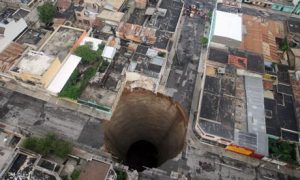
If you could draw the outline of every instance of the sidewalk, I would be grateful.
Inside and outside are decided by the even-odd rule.
[[[6,82],[2,85],[1,83],[0,85],[7,89],[38,99],[52,104],[55,104],[62,107],[76,111],[80,112],[81,113],[86,114],[93,117],[105,120],[110,120],[111,115],[107,113],[101,111],[95,108],[80,104],[74,101],[63,99],[60,98],[49,94],[43,91],[36,89],[32,89],[32,90],[21,86],[12,82]]]
[[[253,5],[245,4],[247,3],[242,3],[242,7],[244,7],[258,10],[263,11],[268,13],[282,15],[288,17],[299,18],[300,20],[300,15],[293,14],[287,13],[280,11],[273,10],[269,8],[265,8]]]

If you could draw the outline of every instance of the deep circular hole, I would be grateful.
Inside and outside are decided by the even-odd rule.
[[[185,137],[187,129],[188,121],[186,114],[180,105],[172,100],[171,98],[158,93],[157,94],[143,89],[124,89],[117,106],[113,113],[111,120],[106,122],[104,136],[106,150],[111,153],[113,158],[117,161],[127,164],[131,169],[135,169],[139,171],[144,171],[144,166],[149,168],[158,167],[168,160],[178,155],[183,149],[185,142]]]
[[[134,169],[140,172],[146,169],[144,168],[146,167],[150,168],[157,167],[158,163],[158,151],[156,147],[151,143],[147,141],[143,140],[141,140],[132,144],[129,149],[126,155],[125,165],[128,165],[130,169]]]

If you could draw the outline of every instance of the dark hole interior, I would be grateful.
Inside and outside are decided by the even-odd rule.
[[[144,140],[140,140],[132,144],[129,149],[126,155],[126,159],[125,164],[128,165],[130,169],[134,169],[140,172],[146,169],[144,168],[146,167],[150,167],[148,168],[157,167],[158,165],[158,153],[157,149],[153,144],[149,142]]]

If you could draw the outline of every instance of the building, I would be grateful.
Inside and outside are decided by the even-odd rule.
[[[139,43],[154,44],[156,41],[156,29],[147,27],[144,27],[139,25],[127,23],[121,22],[116,31],[116,35],[120,38],[126,40],[130,40]]]
[[[57,7],[59,12],[62,13],[64,12],[70,7],[72,2],[70,1],[72,0],[57,0]]]
[[[48,83],[47,90],[53,94],[56,95],[62,90],[64,86],[67,82],[70,77],[80,62],[82,58],[74,55],[70,55],[61,66],[61,67],[59,70],[52,79],[51,82]]]
[[[279,21],[269,20],[263,20],[254,16],[243,14],[242,18],[245,31],[242,42],[240,48],[248,51],[263,55],[264,59],[272,62],[279,63],[281,59],[279,54],[278,51],[278,45],[276,41],[276,39],[283,39],[285,36],[285,28],[283,23]]]
[[[273,0],[244,0],[241,2],[249,4],[266,8],[269,8],[273,10],[280,11],[292,14],[292,13],[298,15],[300,14],[300,5],[299,0],[293,0],[289,1],[279,0],[271,1]]]
[[[23,18],[16,20],[13,17],[14,12],[15,14],[15,10],[9,9],[5,9],[0,15],[0,20],[1,36],[2,36],[0,39],[0,52],[1,52],[14,40],[27,28],[27,24]]]
[[[5,171],[1,171],[0,176],[1,179],[44,179],[59,180],[61,179],[58,174],[61,171],[62,167],[56,163],[52,161],[48,160],[42,158],[41,155],[33,153],[32,151],[28,151],[19,147],[14,149],[13,154],[10,158],[4,170]],[[43,165],[48,163],[48,166]]]
[[[103,59],[109,62],[111,62],[113,60],[117,50],[116,49],[116,48],[109,46],[105,46],[102,54]]]
[[[39,49],[39,51],[44,53],[46,55],[57,57],[58,57],[61,62],[63,62],[68,55],[68,54],[72,52],[79,46],[81,42],[86,36],[87,32],[84,30],[67,26],[62,25],[54,31],[51,35]]]
[[[224,46],[234,47],[239,48],[242,41],[243,33],[242,16],[239,14],[234,14],[222,11],[220,11],[216,10],[214,13],[212,23],[212,28],[210,36],[211,45],[213,46],[215,44],[220,44]]]
[[[85,7],[81,6],[78,6],[75,10],[75,12],[76,22],[81,25],[82,25],[87,28],[94,25],[96,18],[96,17],[99,12],[99,11],[96,5],[92,8],[86,8],[90,6]]]
[[[80,42],[80,46],[84,45],[88,45],[90,46],[92,50],[96,51],[100,48],[99,47],[103,42],[102,40],[90,37],[86,37]]]
[[[121,21],[120,18],[122,19],[122,13],[118,11],[123,7],[125,0],[107,0],[103,1],[91,0],[84,0],[84,1],[83,5],[79,6],[78,7],[75,11],[75,15],[77,23],[87,28],[96,25],[98,25],[97,19],[101,21],[102,20],[103,21],[107,20],[108,16],[106,15],[114,15],[108,18],[112,21]],[[98,14],[102,12],[103,10],[104,12],[97,18]],[[115,12],[117,14],[110,13],[107,11]]]
[[[123,21],[124,17],[125,14],[121,12],[115,12],[107,10],[103,10],[100,14],[97,15],[97,17],[102,24],[106,24],[109,25],[116,27]]]
[[[13,42],[12,41],[0,54],[0,74],[4,79],[4,77],[8,78],[12,78],[7,73],[9,70],[17,61],[22,55],[26,49],[23,45]]]
[[[116,180],[117,178],[117,176],[113,169],[112,165],[108,163],[105,162],[92,159],[93,160],[88,161],[81,171],[80,175],[78,179],[79,180]]]
[[[76,47],[78,47],[86,35],[86,32],[83,30],[70,27],[66,26],[61,26],[55,30],[41,47],[36,51],[30,50],[23,55],[10,69],[9,73],[16,79],[31,85],[37,86],[43,89],[48,89],[52,93],[57,94],[62,88],[73,71],[81,60],[79,57],[70,55]]]
[[[267,8],[271,8],[272,4],[272,1],[264,0],[242,0],[243,3],[251,4],[255,6],[258,6]]]
[[[62,64],[58,58],[54,56],[50,56],[40,52],[30,50],[10,69],[10,73],[18,80],[34,85],[37,85],[41,87],[47,87],[50,82],[58,71]]]

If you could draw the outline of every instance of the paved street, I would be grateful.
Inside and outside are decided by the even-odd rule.
[[[246,14],[260,17],[268,19],[273,20],[285,21],[291,17],[294,18],[299,18],[299,15],[291,14],[280,11],[272,10],[273,9],[264,8],[256,6],[245,4],[247,3],[242,3],[242,8],[241,12]]]
[[[292,180],[300,179],[300,171],[288,169],[271,164],[255,159],[226,151],[224,148],[204,143],[196,137],[192,130],[193,114],[197,107],[197,103],[199,98],[201,74],[199,70],[199,64],[202,64],[205,56],[206,50],[201,48],[200,40],[205,32],[205,20],[199,16],[193,17],[184,17],[184,22],[178,47],[177,55],[174,59],[165,89],[176,101],[180,102],[190,115],[190,120],[186,145],[182,152],[175,158],[168,161],[158,168],[167,172],[166,178],[175,170],[184,175],[190,180],[209,179],[230,180],[271,179],[282,180],[287,179]],[[27,93],[36,97],[35,98],[25,95],[0,87],[0,126],[15,132],[25,135],[43,135],[49,132],[53,132],[64,138],[73,142],[82,148],[99,151],[103,144],[103,120],[96,118],[97,112],[93,113],[94,117],[87,115],[95,112],[90,109],[86,109],[78,110],[82,107],[75,107],[65,108],[69,105],[53,97],[44,96],[38,93]],[[287,16],[280,14],[271,12],[267,12],[243,6],[242,13],[258,16],[265,18],[280,20],[286,20]],[[195,0],[186,0],[187,5],[202,1],[204,8],[212,9],[215,1]],[[12,85],[9,85],[10,90],[16,88]],[[15,89],[23,93],[23,89]],[[153,174],[148,176],[153,179]],[[286,175],[282,173],[291,174]]]
[[[76,143],[98,149],[103,145],[103,140],[102,121],[93,117],[55,105],[15,92],[10,91],[0,87],[0,123],[7,125],[6,129],[25,135],[33,134],[38,135],[43,135],[49,132],[53,132],[64,138]]]

